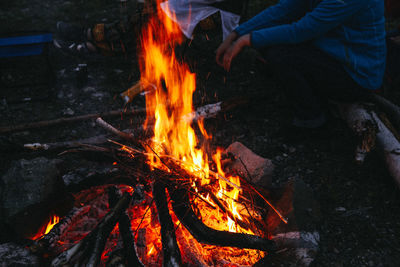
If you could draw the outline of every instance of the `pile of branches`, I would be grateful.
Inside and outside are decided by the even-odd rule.
[[[110,254],[107,265],[114,266],[143,266],[136,248],[134,234],[131,228],[131,221],[126,211],[130,205],[143,199],[143,190],[151,190],[161,228],[161,235],[163,262],[163,266],[182,266],[182,258],[180,248],[178,247],[174,224],[172,220],[168,205],[170,201],[174,213],[181,223],[192,235],[198,242],[218,246],[255,249],[270,253],[276,250],[275,243],[263,235],[255,235],[216,230],[204,224],[194,206],[192,200],[196,198],[210,205],[201,194],[207,192],[215,205],[210,207],[214,209],[218,208],[228,216],[236,221],[244,229],[264,228],[264,225],[253,218],[235,219],[225,204],[217,198],[210,188],[198,186],[197,193],[191,185],[197,178],[183,169],[178,161],[168,156],[157,155],[163,164],[163,168],[150,171],[150,167],[146,167],[147,156],[144,148],[149,145],[144,141],[140,141],[133,134],[120,131],[109,124],[102,119],[98,117],[97,124],[124,140],[128,145],[110,141],[113,147],[100,147],[92,145],[82,145],[81,150],[111,155],[120,162],[126,162],[120,168],[126,167],[126,172],[135,174],[135,179],[118,180],[119,183],[131,186],[134,190],[132,194],[126,192],[122,194],[116,186],[108,187],[108,195],[110,211],[100,220],[95,228],[80,241],[60,254],[53,257],[51,261],[51,266],[66,266],[73,265],[98,266],[108,238],[117,223],[123,243],[123,248],[118,248]],[[30,246],[31,251],[40,254],[52,255],[51,251],[56,244],[58,238],[75,218],[84,211],[75,208],[66,216],[47,234]],[[225,181],[241,190],[257,190],[250,184],[246,187],[233,184],[228,180]],[[215,183],[224,178],[212,172]],[[254,200],[250,201],[244,198],[240,202],[246,202],[250,205],[255,205]],[[106,179],[101,182],[115,184],[115,179]],[[98,185],[99,181],[93,178],[94,185]]]

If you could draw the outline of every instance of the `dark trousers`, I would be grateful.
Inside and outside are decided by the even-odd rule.
[[[323,115],[326,108],[328,99],[343,102],[352,102],[357,100],[361,100],[368,90],[363,88],[355,82],[345,70],[341,63],[312,45],[308,43],[298,45],[283,45],[270,47],[261,51],[268,66],[276,78],[283,86],[284,92],[293,110],[295,116],[301,120],[312,120]]]

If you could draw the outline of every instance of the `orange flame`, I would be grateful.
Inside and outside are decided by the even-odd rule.
[[[149,120],[155,120],[154,137],[151,146],[155,153],[163,155],[167,154],[184,162],[189,170],[193,172],[201,170],[201,177],[208,178],[208,162],[206,154],[202,150],[197,148],[198,141],[194,131],[190,124],[187,120],[182,119],[183,116],[189,114],[193,111],[192,99],[192,95],[195,90],[195,75],[189,71],[188,66],[176,59],[174,46],[182,41],[182,36],[178,26],[162,11],[158,9],[158,18],[154,17],[149,21],[148,27],[144,29],[142,39],[142,46],[144,50],[144,57],[141,63],[142,75],[141,79],[145,82],[149,82],[155,85],[157,88],[154,93],[146,95],[146,103],[147,115],[146,126]],[[156,167],[161,167],[161,163],[158,157],[151,151],[147,151],[152,155],[150,158],[151,164]]]
[[[53,215],[55,216],[52,216],[46,226],[46,227],[41,228],[41,230],[33,237],[31,238],[34,240],[41,238],[44,235],[48,234],[53,227],[60,221],[60,219],[57,215]]]
[[[218,179],[219,187],[214,189],[216,197],[229,209],[230,215],[222,214],[217,208],[213,209],[209,208],[215,206],[208,196],[202,196],[196,188],[196,184],[206,185],[210,183],[210,170],[206,150],[201,148],[190,121],[183,119],[193,112],[193,103],[192,98],[196,87],[195,74],[191,73],[187,65],[176,58],[174,47],[182,41],[182,35],[177,24],[172,21],[159,7],[156,16],[151,18],[142,32],[141,45],[142,49],[141,62],[141,82],[154,84],[156,88],[154,92],[146,94],[146,106],[147,114],[145,126],[154,125],[154,135],[150,144],[146,144],[149,162],[152,167],[165,169],[161,157],[166,156],[171,157],[181,164],[182,168],[199,178],[192,182],[193,191],[200,195],[201,202],[196,197],[195,202],[199,208],[203,222],[213,228],[219,230],[253,234],[252,230],[244,230],[236,224],[236,220],[242,220],[241,210],[243,210],[243,206],[239,207],[238,203],[240,190],[240,181],[238,176],[226,177],[221,165],[221,153],[219,149],[212,158],[217,166],[218,174],[213,174]],[[244,250],[229,248],[226,255],[231,254],[233,250],[247,259],[241,262],[256,263],[252,261],[258,259],[262,252],[249,252]],[[211,139],[200,119],[197,124],[203,140]],[[152,246],[146,255],[151,256],[156,252]],[[163,1],[157,0],[157,7]],[[173,16],[167,9],[166,13]],[[218,249],[222,253],[223,249]]]

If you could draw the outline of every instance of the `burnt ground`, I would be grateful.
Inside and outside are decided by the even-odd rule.
[[[215,51],[221,39],[219,32],[210,32],[207,37],[200,33],[183,53],[193,72],[197,73],[197,90],[194,98],[196,104],[211,103],[236,97],[249,99],[249,104],[207,121],[206,126],[213,135],[213,144],[224,147],[235,141],[240,141],[256,153],[272,160],[276,166],[274,184],[281,184],[292,178],[300,178],[312,189],[320,207],[318,229],[321,236],[320,251],[313,266],[397,266],[400,261],[400,197],[398,188],[386,170],[383,162],[377,153],[371,153],[362,166],[356,165],[353,160],[356,141],[343,122],[332,115],[327,126],[317,132],[299,133],[288,130],[290,115],[280,87],[258,62],[256,52],[249,49],[243,52],[234,62],[230,73],[226,73],[214,63]],[[119,94],[140,78],[134,51],[128,56],[103,57],[99,55],[86,59],[69,57],[50,47],[49,54],[57,80],[48,92],[45,86],[29,85],[10,89],[1,88],[0,117],[0,126],[53,119],[61,117],[106,112],[124,107]],[[0,2],[0,33],[13,31],[42,30],[54,31],[56,21],[61,20],[88,25],[98,21],[110,22],[118,17],[118,5],[111,1],[104,0],[88,1],[49,1],[25,1]],[[4,174],[13,160],[42,156],[64,159],[70,167],[85,164],[96,159],[83,158],[76,154],[58,156],[57,152],[33,152],[24,150],[20,144],[39,142],[45,143],[80,139],[104,133],[92,120],[82,122],[19,132],[0,136],[0,175]],[[32,81],[48,81],[42,57],[29,57],[1,61],[2,82],[9,84]],[[88,82],[80,82],[74,70],[79,63],[88,63]],[[121,129],[132,127],[129,119],[115,118],[108,120]],[[261,1],[254,1],[250,7],[250,15],[262,9]],[[128,108],[144,105],[144,99],[138,96]],[[393,99],[400,105],[399,97]]]

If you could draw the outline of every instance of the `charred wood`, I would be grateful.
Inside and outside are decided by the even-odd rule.
[[[138,257],[135,246],[135,242],[131,228],[131,224],[130,219],[125,210],[121,215],[118,221],[119,229],[123,242],[124,247],[123,252],[124,257],[127,262],[127,266],[143,266],[143,264]],[[120,198],[121,197],[119,191],[116,187],[113,186],[109,188],[109,195],[108,193],[109,199],[110,207],[116,205]],[[133,198],[135,198],[135,194],[133,194]]]
[[[84,266],[97,266],[100,260],[101,254],[103,250],[107,239],[110,233],[113,229],[122,213],[127,209],[131,200],[131,196],[126,192],[111,211],[108,212],[96,227],[81,241],[62,253],[52,261],[51,266],[58,266],[73,265]]]
[[[41,254],[45,253],[54,246],[56,242],[70,225],[75,221],[87,214],[90,208],[89,206],[85,206],[81,208],[74,208],[58,223],[50,230],[50,232],[45,235],[40,239],[28,248],[34,253],[38,253]]]
[[[249,223],[239,219],[235,217],[226,205],[217,198],[213,192],[210,191],[212,190],[207,190],[207,192],[213,201],[223,212],[240,226],[244,229],[249,229],[250,227]]]
[[[168,203],[165,190],[166,190],[165,185],[159,181],[155,181],[153,185],[153,194],[158,213],[158,216],[161,227],[161,235],[163,255],[163,266],[168,267],[182,266],[182,261],[180,252],[179,248],[177,244],[174,225],[168,208]]]
[[[106,266],[111,267],[118,267],[133,266],[137,266],[135,265],[126,265],[125,262],[125,254],[123,249],[116,249],[116,250],[112,252],[109,258],[106,263]]]
[[[271,252],[275,250],[275,242],[253,235],[215,230],[205,225],[202,221],[198,219],[193,210],[190,203],[188,194],[185,189],[176,189],[171,186],[168,188],[172,201],[172,206],[175,213],[181,222],[196,239],[200,242],[219,246],[223,246],[243,248],[256,249]]]
[[[122,213],[126,210],[130,203],[131,197],[127,192],[118,202],[115,206],[112,211],[105,216],[106,218],[100,223],[96,240],[95,239],[93,251],[88,261],[88,266],[97,266],[100,261],[101,254],[103,251],[108,237],[110,233],[113,229],[116,224]]]

